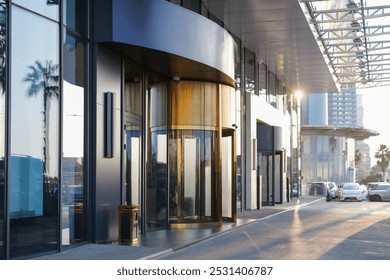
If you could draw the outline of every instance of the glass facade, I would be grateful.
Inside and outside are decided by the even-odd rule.
[[[85,170],[85,92],[87,87],[86,78],[86,38],[82,36],[87,34],[87,1],[64,1],[64,24],[64,35],[61,39],[60,8],[60,1],[30,1],[16,0],[11,3],[0,0],[0,87],[2,93],[0,97],[0,259],[9,258],[19,258],[60,250],[61,246],[86,240],[86,218],[85,204],[86,199]],[[10,39],[12,55],[7,56],[6,47],[6,38]],[[6,17],[9,8],[12,13],[11,21]],[[5,36],[12,25],[12,34]],[[10,91],[5,86],[9,84]],[[10,217],[7,223],[5,217]],[[61,40],[63,44],[61,53]]]
[[[4,236],[5,228],[5,197],[6,193],[5,186],[5,150],[6,112],[5,98],[6,94],[6,48],[7,12],[6,5],[4,1],[0,1],[0,259],[4,259],[4,246],[5,240]]]
[[[63,124],[62,139],[63,143],[62,160],[62,222],[61,226],[62,232],[62,245],[67,245],[84,241],[86,237],[85,229],[85,209],[84,205],[85,197],[85,185],[84,181],[85,165],[84,147],[85,97],[85,44],[82,39],[74,36],[68,32],[66,35],[63,47],[63,108],[62,112]]]
[[[218,222],[222,217],[234,220],[235,204],[235,174],[232,170],[236,169],[234,129],[226,129],[223,135],[219,127],[227,122],[230,127],[235,118],[235,90],[229,87],[211,83],[188,81],[182,81],[174,83],[162,83],[151,86],[149,97],[150,143],[148,155],[150,159],[148,170],[149,178],[147,191],[148,215],[147,222],[149,227],[167,224],[167,215],[169,225],[179,225],[197,223]],[[221,112],[223,121],[219,122],[218,112]],[[218,201],[223,201],[219,210]],[[218,158],[223,158],[224,165]]]
[[[248,202],[244,199],[246,170],[245,157],[245,135],[250,119],[245,116],[245,106],[249,106],[251,95],[268,95],[266,102],[272,102],[269,94],[278,95],[277,77],[269,79],[270,73],[264,64],[257,65],[255,53],[240,46],[236,63],[237,88],[213,82],[182,79],[178,82],[171,82],[163,66],[157,67],[158,77],[141,67],[136,52],[118,51],[118,45],[107,43],[97,46],[107,51],[107,60],[88,61],[101,53],[89,47],[89,0],[39,1],[16,0],[12,1],[0,1],[0,85],[2,93],[0,97],[0,258],[24,258],[34,255],[65,250],[81,242],[100,242],[93,234],[98,231],[107,231],[107,236],[115,236],[116,218],[111,215],[120,203],[141,205],[140,225],[149,230],[176,224],[219,223],[223,220],[235,221],[236,207],[243,209]],[[99,99],[100,85],[105,85],[106,79],[114,94],[113,111],[114,152],[111,160],[98,158],[103,139],[99,133],[100,109],[105,103]],[[103,224],[95,225],[100,209],[106,210],[94,196],[99,191],[105,195],[105,184],[111,184],[118,192],[109,197],[110,208],[109,225]],[[223,26],[223,22],[208,12],[200,0],[190,1],[171,1],[193,11],[203,14]],[[108,166],[114,166],[99,183],[96,169]],[[12,29],[9,39],[12,52],[6,57],[6,28]],[[6,7],[12,10],[11,23],[7,26]],[[98,82],[90,76],[90,67],[96,67],[97,77]],[[10,67],[5,71],[7,57]],[[273,158],[268,158],[268,169]],[[11,85],[6,92],[6,84]]]
[[[206,222],[210,222],[214,220],[215,210],[212,209],[215,205],[214,201],[216,193],[216,154],[217,142],[216,133],[211,131],[195,130],[176,130],[170,131],[169,138],[169,177],[170,181],[169,188],[169,208],[170,206],[169,221],[172,223],[181,223],[199,221]]]
[[[167,131],[167,103],[169,83],[164,82],[160,83],[150,84],[148,99],[149,101],[148,109],[149,115],[149,122],[148,127],[150,128],[149,143],[147,166],[147,182],[146,195],[148,198],[146,202],[146,220],[147,228],[151,229],[165,226],[167,225],[168,209],[168,182]]]
[[[59,217],[58,213],[59,151],[59,104],[60,96],[59,73],[59,25],[52,21],[29,12],[16,6],[12,6],[12,26],[11,43],[13,47],[11,59],[11,105],[10,112],[12,122],[10,132],[10,148],[11,152],[10,167],[10,197],[9,206],[11,220],[10,225],[10,257],[17,257],[22,254],[36,253],[54,250],[58,249],[58,227]],[[37,29],[41,32],[31,32]],[[30,48],[25,48],[26,44]]]
[[[348,164],[347,139],[344,137],[322,135],[310,136],[306,135],[302,137],[303,141],[302,150],[302,174],[305,184],[315,181],[331,181],[340,184],[349,180],[347,172]]]
[[[36,1],[24,0],[13,0],[12,2],[36,13],[40,14],[44,16],[52,19],[56,21],[59,21],[59,0],[40,0]]]

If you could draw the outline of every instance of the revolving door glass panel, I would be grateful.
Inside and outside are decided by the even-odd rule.
[[[126,183],[126,201],[127,205],[135,204],[139,206],[140,198],[140,149],[141,145],[140,140],[140,125],[129,122],[131,121],[126,121]]]
[[[216,144],[216,132],[211,131],[191,130],[174,130],[169,132],[169,175],[170,179],[169,198],[169,223],[208,222],[213,221],[214,211],[212,202],[215,198],[216,178],[215,174],[216,162],[216,156],[215,152]]]
[[[234,182],[236,182],[236,175],[233,171],[236,167],[236,163],[234,160],[235,151],[234,138],[234,130],[224,130],[223,133],[221,150],[222,154],[221,169],[222,179],[221,177],[222,182],[221,186],[222,190],[222,216],[224,220],[231,221],[235,221],[236,207],[235,203],[236,195],[236,188]]]

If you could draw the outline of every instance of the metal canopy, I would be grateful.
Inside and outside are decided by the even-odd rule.
[[[319,136],[317,135],[326,136],[340,136],[350,138],[357,140],[364,140],[370,137],[379,135],[379,133],[373,130],[362,128],[364,127],[341,127],[331,126],[301,125],[301,134],[305,136]]]
[[[345,87],[352,88],[364,88],[390,85],[390,39],[386,39],[386,35],[390,34],[390,5],[382,6],[375,6],[365,5],[362,0],[298,0],[203,0],[204,5],[213,15],[222,20],[227,29],[240,38],[245,46],[250,50],[276,74],[292,90],[299,89],[307,93],[326,92],[336,92]]]
[[[388,38],[390,33],[390,5],[380,6],[368,6],[363,0],[355,1],[351,0],[343,1],[316,1],[300,0],[302,8],[307,10],[306,15],[315,35],[317,36],[320,48],[322,49],[337,81],[341,88],[366,88],[390,85],[390,42]]]
[[[326,62],[298,0],[202,0],[208,11],[214,16],[222,21],[227,30],[239,38],[245,47],[255,54],[259,62],[267,65],[269,70],[276,74],[283,84],[294,91],[298,89],[305,93],[328,92],[338,92],[338,88],[332,70]]]

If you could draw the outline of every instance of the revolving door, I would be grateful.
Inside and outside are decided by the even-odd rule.
[[[211,83],[188,81],[182,81],[178,83],[170,82],[153,86],[150,91],[150,129],[152,138],[154,131],[159,131],[160,135],[166,135],[165,141],[151,141],[150,151],[151,159],[156,158],[162,145],[166,145],[166,156],[157,163],[151,162],[151,173],[161,177],[165,176],[167,199],[167,224],[171,227],[189,227],[220,226],[223,219],[231,221],[235,220],[235,168],[234,129],[224,128],[222,118],[232,124],[226,112],[222,108],[224,103],[229,105],[230,100],[234,100],[234,90],[229,87]],[[162,161],[166,163],[165,174],[152,171],[153,166],[162,166]]]

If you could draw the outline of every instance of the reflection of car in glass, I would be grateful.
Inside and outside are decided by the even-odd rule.
[[[362,201],[363,199],[363,193],[362,189],[358,183],[344,183],[342,186],[342,188],[340,194],[340,200],[343,201],[347,200],[348,199],[353,199],[358,201]]]
[[[298,195],[298,189],[296,185],[297,184],[293,184],[295,185],[292,190],[292,193],[293,197],[297,197]]]
[[[326,182],[312,182],[309,187],[309,195],[317,195],[326,196],[328,185]]]
[[[83,193],[84,195],[83,186],[81,185],[67,185],[63,187],[63,202],[67,204],[82,203],[83,201]]]
[[[368,197],[370,201],[381,201],[390,200],[390,184],[386,183],[382,183],[368,190]]]

